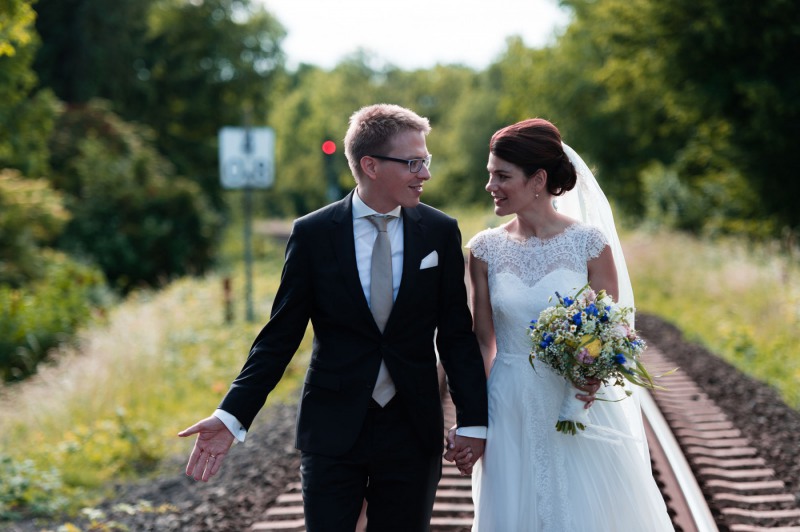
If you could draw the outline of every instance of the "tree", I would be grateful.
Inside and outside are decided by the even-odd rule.
[[[658,178],[677,179],[683,190],[681,197],[702,199],[702,212],[693,207],[681,210],[688,216],[677,225],[692,230],[741,230],[776,231],[782,222],[796,226],[800,215],[790,202],[800,187],[791,175],[791,139],[798,138],[798,72],[786,67],[785,61],[798,47],[797,3],[769,0],[759,4],[730,3],[719,0],[692,2],[685,0],[563,0],[574,12],[573,21],[553,47],[528,51],[520,41],[511,41],[505,56],[495,66],[501,74],[501,114],[513,121],[533,115],[548,118],[559,126],[566,141],[583,153],[590,164],[597,164],[598,179],[612,200],[631,214],[653,213],[660,199],[644,198],[644,193],[666,193],[674,188],[656,186]]]
[[[0,18],[0,168],[16,168],[26,175],[44,175],[47,170],[47,156],[46,145],[58,108],[51,91],[36,91],[37,78],[31,66],[39,41],[33,28],[35,13],[29,0],[3,0]]]
[[[98,101],[86,105],[70,107],[59,120],[51,145],[54,184],[66,194],[66,204],[73,216],[59,240],[60,247],[76,256],[89,258],[101,268],[112,285],[124,292],[139,286],[158,286],[177,276],[203,273],[212,264],[214,239],[219,225],[218,217],[209,206],[197,185],[174,174],[172,167],[152,146],[150,132],[142,126],[125,122]]]
[[[217,134],[220,127],[243,124],[248,118],[253,125],[261,125],[268,118],[274,78],[281,71],[284,59],[280,44],[286,32],[265,9],[248,0],[39,0],[36,8],[39,14],[38,28],[44,43],[37,57],[36,67],[43,85],[52,87],[67,104],[82,104],[98,97],[111,102],[114,111],[127,120],[146,123],[156,134],[155,142],[158,149],[176,167],[176,173],[198,183],[214,206],[221,207],[217,152]]]
[[[15,287],[19,287],[28,282],[41,278],[43,272],[40,257],[40,250],[53,244],[69,219],[69,214],[64,207],[62,195],[53,189],[45,179],[25,179],[17,171],[5,170],[0,173],[0,284]]]
[[[144,56],[138,64],[137,76],[143,81],[140,98],[114,102],[122,117],[144,122],[155,131],[158,149],[175,165],[177,173],[199,184],[214,205],[220,208],[221,202],[218,166],[217,135],[220,127],[235,125],[266,125],[274,95],[271,89],[282,69],[284,58],[280,45],[286,30],[262,7],[257,7],[248,0],[205,0],[197,3],[179,0],[162,0],[154,3],[149,15],[149,24]]]
[[[800,185],[795,174],[795,142],[800,136],[800,71],[787,65],[800,47],[800,3],[782,0],[765,0],[757,2],[743,2],[670,0],[666,2],[654,2],[650,7],[653,26],[668,42],[664,60],[664,71],[672,91],[680,94],[685,105],[692,108],[703,123],[722,123],[729,128],[730,149],[726,154],[761,200],[767,215],[794,228],[800,227],[800,216],[795,199],[800,193]]]
[[[136,97],[136,93],[142,89],[137,69],[143,60],[149,9],[154,0],[37,0],[35,6],[37,14],[36,29],[43,42],[36,55],[35,69],[43,86],[51,88],[61,100],[72,104],[85,103],[94,98],[101,98],[120,103]]]
[[[90,317],[92,309],[99,305],[98,296],[105,285],[105,280],[97,268],[76,261],[50,247],[60,234],[70,217],[63,204],[63,195],[53,190],[46,179],[24,179],[17,171],[4,170],[0,172],[0,380],[14,380],[22,378],[34,372],[38,363],[45,358],[50,349],[67,338]]]

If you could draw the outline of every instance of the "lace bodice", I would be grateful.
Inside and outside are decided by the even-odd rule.
[[[562,295],[571,295],[586,284],[588,278],[587,261],[598,257],[607,244],[605,236],[596,228],[575,222],[553,238],[543,239],[532,237],[524,241],[514,240],[503,227],[484,230],[473,237],[467,245],[474,257],[487,263],[489,288],[497,344],[498,356],[511,355],[528,355],[529,349],[528,338],[525,332],[531,320],[537,318],[540,312],[551,304],[557,290]]]

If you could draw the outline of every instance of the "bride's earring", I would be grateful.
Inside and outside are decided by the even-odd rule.
[[[539,198],[539,194],[537,192],[535,195],[536,200],[537,199]]]

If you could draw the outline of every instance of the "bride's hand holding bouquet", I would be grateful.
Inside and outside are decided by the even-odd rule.
[[[625,382],[651,389],[659,388],[640,360],[646,345],[630,324],[634,309],[617,305],[611,296],[602,290],[596,294],[587,284],[573,296],[562,296],[556,292],[558,302],[540,313],[538,319],[532,320],[529,330],[532,343],[530,363],[536,370],[535,361],[544,362],[573,385],[567,388],[556,427],[559,432],[573,434],[585,429],[588,413],[583,402],[575,397],[575,386],[584,387],[594,378],[607,385],[624,386]],[[629,396],[632,392],[626,388],[625,395]]]

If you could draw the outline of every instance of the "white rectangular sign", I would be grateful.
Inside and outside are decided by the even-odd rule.
[[[267,127],[246,128],[238,127],[222,127],[219,132],[219,156],[221,185],[227,189],[250,188],[270,188],[274,181],[274,154],[275,138],[274,131]]]

